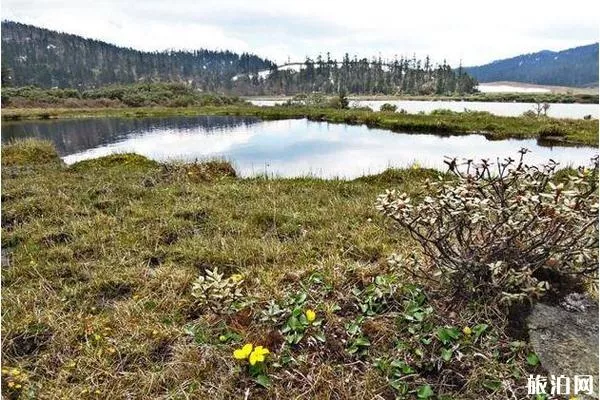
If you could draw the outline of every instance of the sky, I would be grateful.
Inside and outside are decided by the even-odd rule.
[[[434,62],[446,60],[455,67],[461,62],[466,66],[483,64],[494,60],[542,50],[559,50],[597,42],[599,37],[599,11],[595,1],[585,0],[554,1],[522,0],[487,1],[455,0],[404,1],[272,0],[142,0],[135,1],[113,0],[2,0],[1,18],[79,35],[141,50],[192,49],[203,48],[250,52],[282,64],[288,61],[303,61],[307,55],[312,58],[330,51],[332,58],[341,59],[344,53],[370,58],[380,56],[385,59],[416,54],[418,59],[429,55]]]

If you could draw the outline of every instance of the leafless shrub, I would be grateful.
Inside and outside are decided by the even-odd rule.
[[[424,255],[440,270],[443,279],[450,283],[452,288],[469,296],[476,295],[508,303],[537,298],[543,295],[552,283],[542,278],[544,269],[556,276],[594,274],[598,271],[598,157],[593,158],[591,168],[581,168],[564,179],[557,179],[557,163],[552,161],[540,167],[526,165],[523,160],[527,150],[522,148],[518,161],[509,158],[493,164],[485,160],[475,163],[471,160],[460,166],[455,158],[446,162],[457,179],[427,182],[423,200],[414,205],[409,197],[389,190],[378,197],[377,208],[385,215],[396,221],[412,235],[422,247]]]

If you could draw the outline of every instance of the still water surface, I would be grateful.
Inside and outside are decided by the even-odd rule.
[[[597,149],[588,147],[542,147],[534,140],[515,140],[489,141],[482,135],[449,136],[445,137],[428,134],[393,133],[389,131],[358,126],[309,121],[305,119],[274,121],[265,121],[252,117],[214,116],[145,118],[136,119],[112,118],[2,123],[2,141],[31,136],[50,140],[54,142],[60,155],[67,164],[115,153],[134,152],[159,161],[179,160],[190,161],[220,158],[231,161],[239,174],[246,177],[260,175],[287,177],[314,176],[325,178],[352,178],[381,172],[389,167],[406,167],[418,162],[420,166],[445,169],[444,156],[475,158],[515,157],[522,146],[533,150],[528,159],[529,163],[540,163],[551,158],[565,165],[583,165],[597,153]]]

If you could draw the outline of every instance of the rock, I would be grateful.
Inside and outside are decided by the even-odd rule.
[[[576,375],[592,375],[594,379],[593,386],[594,398],[598,398],[599,349],[598,340],[599,336],[598,303],[581,294],[573,293],[564,298],[557,307],[539,303],[535,305],[528,319],[530,341],[543,366],[548,372],[548,381],[550,381],[550,375],[558,376],[563,375],[569,377],[572,383]]]
[[[6,267],[10,267],[11,263],[11,256],[12,248],[6,247],[7,248],[2,247],[0,253],[0,264],[2,268]]]

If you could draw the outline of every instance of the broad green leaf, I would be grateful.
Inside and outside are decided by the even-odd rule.
[[[460,331],[456,328],[449,328],[443,327],[445,328],[439,328],[437,334],[437,335],[441,342],[445,345],[449,344],[454,340],[458,339],[460,335]]]
[[[434,395],[434,393],[430,385],[423,385],[417,389],[417,397],[420,399],[428,399]]]
[[[488,325],[486,324],[477,324],[479,325],[475,325],[472,330],[473,330],[476,340],[486,329],[487,331]]]
[[[267,388],[271,385],[271,381],[269,377],[266,375],[263,374],[259,375],[254,379],[257,384],[265,388]]]
[[[392,380],[391,379],[390,384],[399,394],[406,394],[408,391],[408,387],[407,383],[400,380]]]
[[[317,340],[324,343],[325,341],[326,343],[326,338],[323,332],[321,330],[314,335]]]
[[[501,382],[497,380],[493,380],[485,379],[484,381],[483,379],[482,385],[486,388],[491,390],[496,391],[501,388]]]
[[[449,361],[452,357],[453,351],[454,350],[450,349],[443,348],[441,352],[441,356],[444,361]]]
[[[527,357],[527,361],[529,365],[534,366],[538,365],[539,364],[539,360],[538,356],[534,353],[530,353]]]

